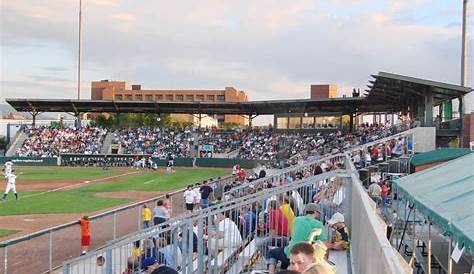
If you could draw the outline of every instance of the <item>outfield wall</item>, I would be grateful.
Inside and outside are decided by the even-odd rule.
[[[60,163],[58,159],[59,158],[51,157],[2,157],[4,156],[0,157],[0,163],[2,166],[5,162],[10,161],[14,163],[15,165],[36,166],[52,166],[59,165]]]
[[[64,164],[64,161],[74,162],[79,165],[83,162],[95,163],[102,164],[105,155],[98,155],[68,154],[66,155],[62,155],[61,158],[51,157],[0,157],[0,164],[2,165],[8,161],[12,161],[15,165],[36,166],[51,166]],[[259,160],[255,160],[223,158],[196,158],[196,166],[201,167],[207,167],[230,168],[237,164],[246,169],[253,168],[260,164],[266,164],[270,161]],[[107,162],[110,164],[121,163],[125,164],[131,162],[137,155],[107,155]],[[174,165],[178,167],[192,167],[193,158],[178,158],[174,160]],[[152,157],[153,161],[159,165],[157,166],[166,166],[166,160]]]
[[[196,158],[196,167],[215,167],[230,168],[237,164],[244,168],[253,168],[260,164],[266,164],[270,161],[258,160],[254,160],[231,158]],[[94,155],[72,154],[63,154],[61,157],[61,161],[63,165],[73,162],[77,164],[84,162],[90,162],[102,165],[105,155]],[[112,166],[116,164],[129,164],[137,157],[151,157],[151,155],[123,155],[119,154],[107,155],[107,163]],[[176,158],[174,161],[174,166],[181,167],[193,167],[193,158]],[[152,157],[153,161],[159,166],[166,166],[167,160],[158,158]]]

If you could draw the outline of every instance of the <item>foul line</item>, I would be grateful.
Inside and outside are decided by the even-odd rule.
[[[66,189],[71,188],[77,187],[89,184],[94,182],[112,179],[130,175],[140,173],[139,171],[131,171],[133,172],[129,172],[122,174],[112,176],[101,178],[96,179],[88,181],[83,181],[85,182],[81,183],[65,186],[50,190],[39,193],[29,195],[21,197],[19,198],[23,199],[41,195]],[[12,201],[14,200],[8,200],[4,202]]]
[[[157,179],[154,179],[144,182],[145,186],[147,184],[149,184],[155,181]]]

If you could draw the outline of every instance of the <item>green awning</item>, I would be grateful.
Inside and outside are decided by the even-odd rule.
[[[418,172],[394,181],[394,189],[396,189],[399,195],[415,205],[416,209],[427,217],[445,233],[453,236],[453,238],[461,244],[463,244],[473,252],[474,248],[473,240],[474,238],[474,153],[470,154],[435,167]]]
[[[427,152],[415,154],[412,158],[410,162],[412,166],[418,166],[432,163],[439,162],[449,161],[463,156],[472,152],[468,149],[460,148],[441,148]]]

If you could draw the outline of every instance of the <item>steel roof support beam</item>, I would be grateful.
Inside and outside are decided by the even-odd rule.
[[[431,88],[428,87],[425,92],[424,109],[425,118],[424,121],[424,126],[427,127],[432,127],[433,125],[433,113],[434,101],[433,94]]]
[[[37,115],[41,112],[35,111],[30,111],[32,112],[28,112],[31,116],[32,114],[32,126],[35,127],[36,123],[36,119]]]

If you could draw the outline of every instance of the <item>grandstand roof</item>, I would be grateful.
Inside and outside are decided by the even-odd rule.
[[[392,104],[385,104],[369,103],[366,98],[358,97],[344,97],[342,98],[311,99],[277,100],[261,101],[239,102],[166,102],[144,101],[115,101],[93,100],[26,99],[7,99],[6,101],[18,111],[35,112],[70,112],[74,113],[89,112],[113,112],[136,113],[154,112],[155,113],[184,113],[225,114],[255,114],[259,115],[285,113],[338,112],[342,113],[361,112],[394,112],[403,110],[399,106]]]
[[[451,235],[461,244],[463,244],[472,251],[474,248],[474,217],[472,200],[474,200],[474,174],[471,168],[474,162],[474,152],[462,157],[426,170],[418,172],[394,181],[395,188],[397,189],[400,196],[404,197],[416,206],[416,208],[426,216],[443,231]]]
[[[437,105],[444,101],[464,95],[473,90],[471,88],[384,72],[380,71],[378,75],[371,75],[376,79],[369,81],[366,97],[350,97],[315,99],[273,100],[265,101],[235,102],[171,102],[139,101],[113,101],[91,100],[65,100],[43,99],[6,99],[8,103],[18,111],[35,112],[68,112],[72,113],[93,112],[110,112],[139,113],[152,112],[156,113],[233,114],[257,115],[291,113],[332,112],[347,114],[351,113],[392,112],[407,111],[411,103],[415,100],[422,102],[424,98],[433,95],[433,104]]]
[[[412,77],[396,74],[384,72],[379,72],[379,75],[371,75],[376,80],[369,80],[369,83],[366,96],[370,100],[381,102],[389,102],[400,105],[407,105],[414,99],[427,96],[427,92],[431,92],[433,96],[434,105],[438,105],[442,102],[448,100],[453,99],[466,94],[472,91],[472,88],[440,82]]]

